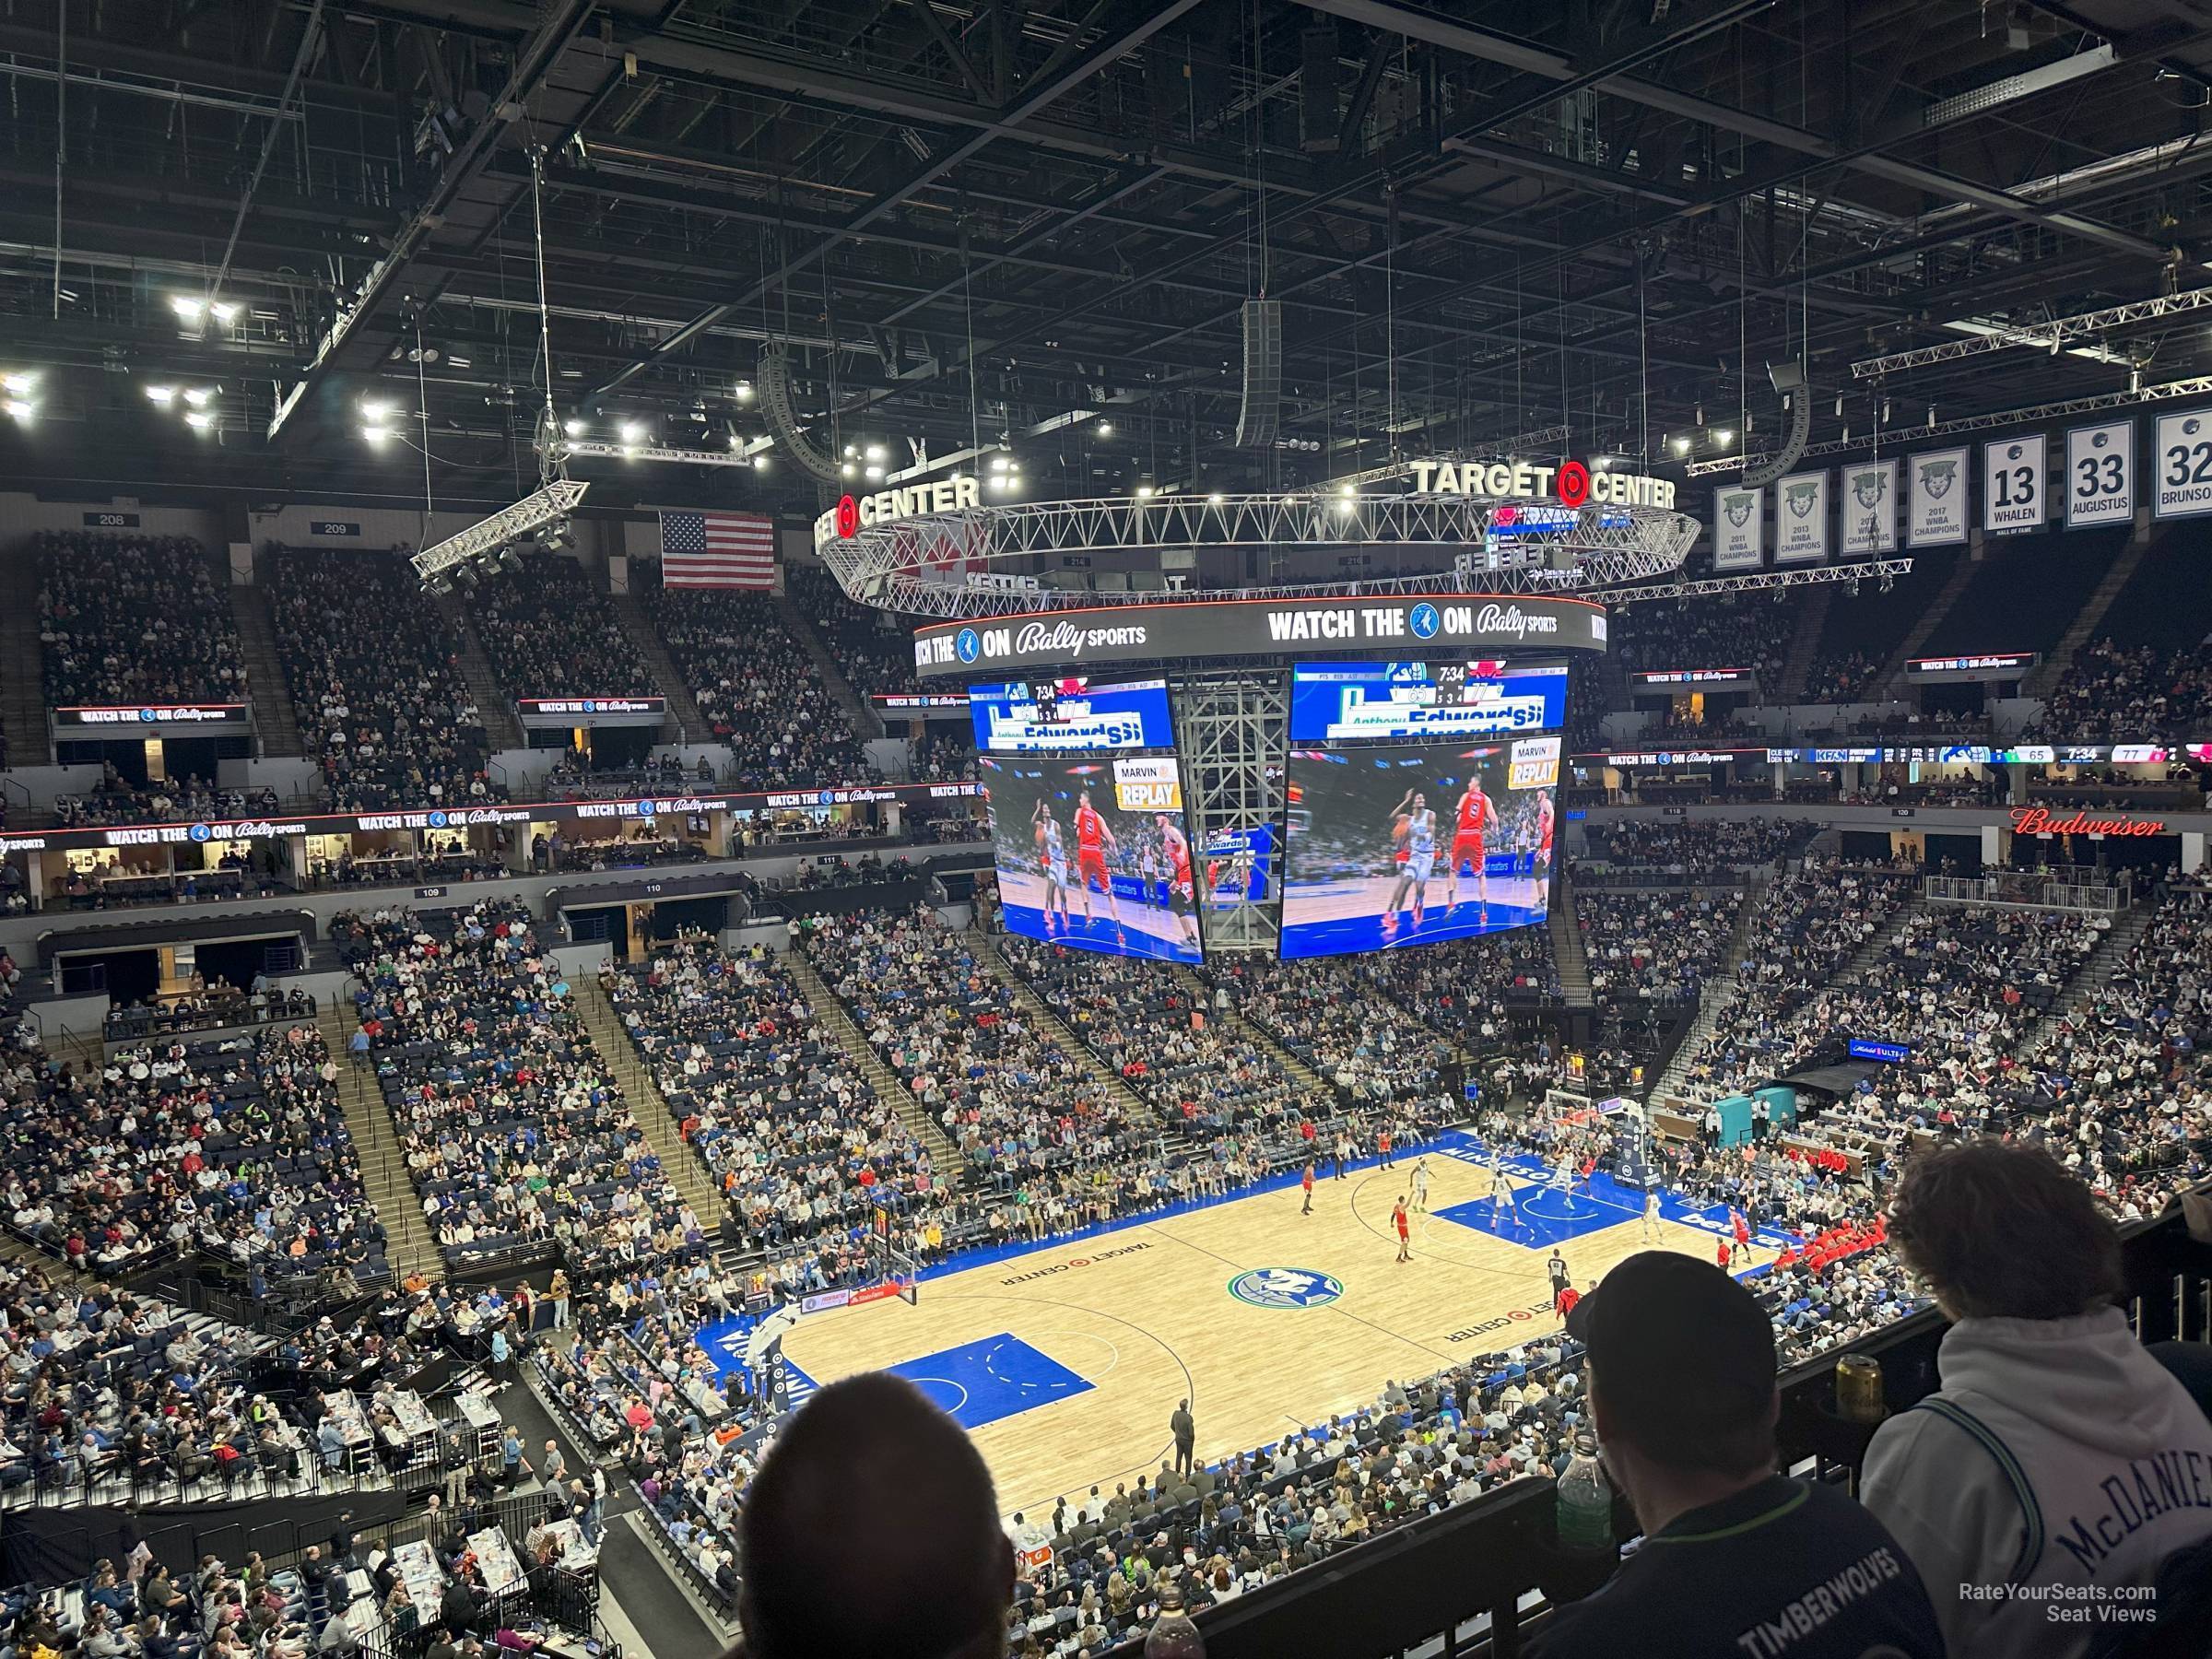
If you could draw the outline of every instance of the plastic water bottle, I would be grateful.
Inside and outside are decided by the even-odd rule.
[[[1144,1649],[1145,1659],[1204,1659],[1206,1649],[1204,1638],[1183,1606],[1180,1589],[1171,1577],[1163,1574],[1160,1589],[1160,1611],[1145,1637]]]
[[[1612,1490],[1598,1458],[1594,1437],[1586,1430],[1577,1431],[1571,1461],[1556,1484],[1557,1538],[1562,1548],[1583,1551],[1611,1551],[1617,1547],[1612,1523]]]

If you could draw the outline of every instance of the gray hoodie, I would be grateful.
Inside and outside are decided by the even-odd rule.
[[[2148,1610],[2149,1602],[2126,1600],[2128,1587],[2149,1585],[2166,1558],[2212,1536],[2212,1425],[2183,1386],[2136,1341],[2121,1311],[2111,1309],[2065,1320],[1966,1319],[1942,1339],[1939,1392],[1878,1430],[1865,1461],[1861,1497],[1901,1543],[1924,1580],[1953,1659],[2079,1659],[2131,1609]]]

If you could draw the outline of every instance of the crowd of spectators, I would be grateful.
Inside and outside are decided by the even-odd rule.
[[[0,1203],[14,1228],[81,1270],[116,1277],[204,1249],[275,1278],[343,1268],[359,1282],[384,1274],[384,1232],[370,1200],[335,1088],[336,1065],[314,1026],[294,1025],[197,1042],[175,1037],[111,1053],[97,1075],[47,1064],[34,1042],[6,1055],[0,1075],[0,1135],[6,1172],[0,1180]]]
[[[916,688],[912,635],[891,624],[897,620],[890,612],[857,604],[848,598],[835,578],[825,570],[809,567],[788,567],[785,571],[786,590],[857,694],[865,699],[873,693],[912,691]]]
[[[971,782],[976,776],[976,749],[970,729],[931,725],[923,738],[910,744],[910,777],[914,782]]]
[[[1767,865],[1806,846],[1819,828],[1809,820],[1623,819],[1592,830],[1593,854],[1615,869],[1652,871],[1691,881],[1712,881],[1745,868]]]
[[[305,753],[321,764],[329,809],[343,811],[496,800],[505,795],[488,777],[488,740],[460,665],[457,645],[406,559],[399,555],[358,554],[281,547],[274,549],[268,566],[268,590],[276,641]]]
[[[630,764],[595,763],[588,753],[570,748],[549,770],[542,789],[547,800],[649,798],[655,795],[713,790],[716,780],[712,763],[703,755],[695,766],[688,767],[679,757],[670,754],[653,755]]]
[[[1756,671],[1769,694],[1779,683],[1800,615],[1787,591],[1724,598],[1644,602],[1616,611],[1611,651],[1625,670],[1747,668]]]
[[[246,701],[250,686],[234,615],[207,549],[191,537],[41,531],[31,543],[41,567],[39,613],[48,701],[56,705]]]
[[[275,790],[228,788],[193,775],[136,784],[122,776],[110,762],[102,762],[102,776],[89,791],[80,794],[59,794],[54,801],[55,822],[61,828],[166,822],[206,822],[273,815],[280,809]]]
[[[526,909],[510,901],[482,900],[468,909],[418,916],[404,908],[335,916],[331,935],[358,981],[353,998],[359,1025],[350,1052],[375,1071],[432,1233],[451,1266],[524,1251],[557,1251],[579,1277],[638,1263],[690,1260],[712,1253],[718,1222],[696,1215],[670,1180],[581,1022],[559,962],[538,946]]]
[[[1218,958],[1204,971],[1218,1001],[1236,1009],[1349,1100],[1375,1102],[1435,1097],[1440,1089],[1441,1068],[1450,1062],[1450,1042],[1388,998],[1354,995],[1349,978],[1357,971],[1335,958],[1287,960],[1255,956]]]
[[[2205,740],[2212,735],[2212,641],[2171,652],[2148,645],[2128,648],[2105,636],[2080,650],[2045,698],[2042,714],[2030,735],[2054,742],[2133,742],[2162,738]]]
[[[557,555],[532,554],[520,573],[500,572],[484,578],[470,602],[477,632],[501,684],[516,698],[636,697],[659,695],[650,668],[591,572],[575,559]]]
[[[1126,959],[1008,935],[1000,944],[1001,958],[1032,987],[1083,1044],[1146,1099],[1160,1120],[1208,1136],[1249,1129],[1279,1130],[1301,1112],[1299,1085],[1261,1042],[1241,1028],[1224,994],[1216,1006],[1155,962]]]
[[[878,1099],[860,1066],[820,1025],[788,967],[763,947],[727,952],[704,937],[663,942],[648,962],[600,971],[613,1006],[690,1144],[739,1215],[747,1237],[775,1252],[812,1246],[825,1235],[863,1238],[875,1210],[887,1207],[901,1218],[931,1202],[936,1182],[930,1157],[900,1118],[894,1103]]]
[[[1600,1004],[1625,1003],[1657,1005],[1697,1002],[1704,982],[1723,964],[1737,913],[1737,895],[1730,888],[1718,897],[1706,889],[1633,892],[1578,889],[1575,902],[1588,978],[1594,996]]]
[[[877,782],[843,710],[832,697],[802,643],[788,631],[771,596],[759,593],[657,587],[646,590],[641,600],[714,736],[731,746],[736,781],[746,788],[818,787]]]
[[[862,912],[812,918],[802,927],[801,945],[880,1057],[946,1134],[972,1177],[1001,1191],[1025,1190],[1032,1181],[1081,1167],[1128,1161],[1148,1137],[1103,1082],[1029,1016],[1007,987],[989,973],[970,940],[924,906],[908,912]]]

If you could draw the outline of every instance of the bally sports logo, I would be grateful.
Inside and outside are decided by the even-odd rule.
[[[1479,635],[1509,635],[1519,641],[1531,633],[1550,634],[1558,632],[1559,621],[1557,616],[1533,616],[1522,611],[1518,606],[1501,606],[1494,603],[1486,606],[1478,612],[1476,620],[1476,632]]]

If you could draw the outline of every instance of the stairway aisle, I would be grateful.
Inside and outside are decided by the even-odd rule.
[[[266,758],[300,757],[304,751],[276,645],[267,593],[260,587],[232,583],[229,590],[248,673],[253,712],[262,754]]]
[[[43,659],[37,606],[29,593],[19,593],[17,602],[0,608],[0,732],[4,732],[6,755],[11,766],[48,765],[52,759],[42,674]]]
[[[2133,537],[2108,570],[2090,597],[2047,655],[2023,682],[2022,690],[2028,696],[2045,697],[2070,667],[2077,654],[2094,636],[2109,608],[2138,568],[2151,547],[2147,537]]]
[[[1653,1100],[1679,1090],[1700,1045],[1733,1007],[1740,995],[1737,973],[1747,954],[1759,909],[1772,877],[1771,871],[1760,871],[1747,884],[1731,933],[1728,947],[1719,969],[1701,985],[1699,1014],[1646,1097]]]
[[[1142,1124],[1160,1121],[1150,1104],[1120,1076],[1117,1070],[1081,1040],[999,952],[994,935],[987,929],[977,928],[966,935],[987,971],[1011,991],[1017,1002],[1030,1019],[1087,1068],[1132,1121]]]
[[[709,740],[709,724],[692,696],[680,669],[633,594],[625,592],[610,594],[614,611],[624,630],[643,656],[678,728],[677,741],[700,744]]]
[[[682,1137],[679,1121],[644,1065],[595,975],[582,974],[571,978],[577,1010],[601,1059],[621,1090],[655,1155],[712,1239],[728,1211],[715,1182],[700,1158]]]
[[[928,1151],[942,1185],[958,1185],[962,1178],[961,1159],[942,1127],[924,1111],[897,1074],[880,1057],[842,1003],[803,951],[794,950],[782,958],[804,992],[810,1009],[830,1037],[854,1062],[879,1097],[893,1103],[906,1125]]]
[[[787,592],[775,594],[775,606],[786,629],[805,648],[825,688],[846,714],[854,733],[863,740],[886,735],[885,724],[852,685],[808,620]]]
[[[1571,879],[1563,865],[1553,874],[1547,925],[1552,947],[1564,1000],[1569,1007],[1586,1008],[1595,1006]]]
[[[417,1270],[432,1278],[443,1277],[442,1259],[426,1220],[420,1197],[406,1168],[394,1124],[372,1073],[341,1058],[336,1088],[366,1188],[386,1232],[386,1254],[396,1277],[403,1279]],[[344,1056],[352,1032],[351,1022],[337,1006],[326,1007],[316,1022],[333,1056]]]
[[[432,595],[432,599],[458,647],[459,663],[471,698],[477,708],[492,750],[524,747],[525,738],[516,715],[513,701],[498,678],[465,608],[453,594]]]

